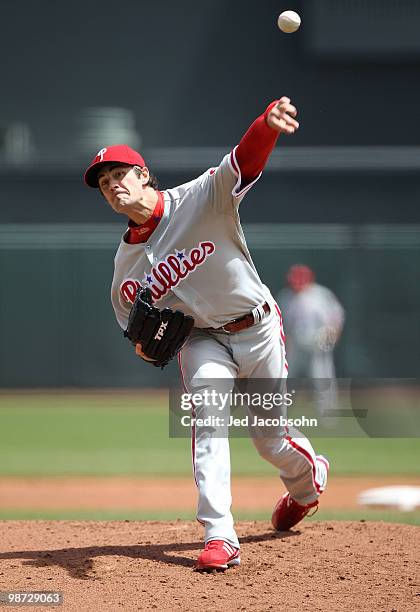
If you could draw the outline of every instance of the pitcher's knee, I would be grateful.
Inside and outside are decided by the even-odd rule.
[[[253,442],[258,453],[263,459],[277,466],[279,459],[280,455],[280,451],[278,441],[271,439],[273,440],[263,438],[259,439],[253,439]]]

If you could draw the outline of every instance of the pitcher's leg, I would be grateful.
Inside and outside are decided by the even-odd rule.
[[[238,538],[234,530],[231,506],[232,502],[230,480],[230,455],[228,438],[219,438],[209,437],[206,432],[202,432],[197,428],[195,434],[195,446],[194,469],[198,493],[197,519],[205,528],[205,542],[216,539],[224,540],[239,548]]]
[[[194,475],[198,490],[197,520],[205,526],[205,542],[218,539],[226,541],[239,549],[238,539],[234,529],[231,511],[230,464],[230,454],[227,421],[224,425],[214,426],[195,424],[192,431],[192,442]],[[214,389],[218,393],[229,394],[232,389],[237,371],[231,356],[226,347],[204,332],[196,331],[181,352],[180,363],[184,384],[188,393],[199,393],[204,396],[206,391],[210,394]],[[208,416],[218,414],[213,401],[211,407],[203,405],[196,407],[194,416],[198,419],[204,419]],[[226,408],[219,414],[227,419],[229,412]]]
[[[304,505],[314,502],[324,490],[327,482],[328,471],[326,462],[317,456],[309,440],[294,428],[287,430],[275,437],[253,437],[253,442],[262,457],[273,465],[278,468],[280,476],[293,499]]]
[[[279,469],[279,474],[292,497],[301,504],[307,504],[316,500],[325,487],[327,478],[327,472],[326,465],[317,460],[317,456],[308,439],[296,429],[280,427],[276,428],[270,427],[253,428],[252,439],[260,455],[266,460]],[[260,328],[258,338],[258,353],[264,358],[260,360],[255,358],[249,362],[247,374],[251,385],[253,379],[257,380],[272,379],[277,379],[278,391],[284,395],[286,391],[287,366],[282,321],[278,308],[274,304],[274,315],[266,320]],[[281,407],[272,409],[267,413],[267,417],[274,417],[286,416],[286,410]],[[273,383],[267,380],[267,387],[273,392]],[[242,353],[247,355],[247,346],[242,346]]]

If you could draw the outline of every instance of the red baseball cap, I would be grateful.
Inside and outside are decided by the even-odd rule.
[[[97,177],[99,170],[104,164],[111,163],[121,163],[130,165],[143,167],[146,165],[142,156],[136,151],[131,148],[128,145],[122,144],[102,148],[96,155],[87,169],[84,175],[84,181],[89,187],[98,188],[98,182]]]
[[[291,266],[287,274],[287,279],[289,284],[295,291],[299,291],[315,280],[315,276],[313,271],[307,266],[302,264],[296,264]]]

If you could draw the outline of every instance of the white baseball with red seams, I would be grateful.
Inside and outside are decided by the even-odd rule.
[[[177,308],[195,318],[195,328],[178,358],[186,391],[193,394],[196,386],[214,388],[214,380],[223,381],[225,392],[232,388],[236,378],[278,379],[278,388],[284,392],[287,369],[281,314],[268,288],[262,283],[250,256],[240,222],[238,209],[242,198],[260,176],[243,184],[236,148],[225,156],[218,167],[210,169],[191,182],[163,192],[164,212],[159,224],[145,243],[129,244],[122,240],[115,258],[115,269],[112,287],[112,301],[119,324],[125,329],[136,288],[139,284],[150,287],[157,307]],[[194,474],[198,489],[197,519],[205,526],[205,541],[220,539],[239,547],[231,513],[230,466],[229,441],[227,437],[211,437],[206,427],[193,427],[193,452]],[[319,462],[309,441],[296,430],[279,427],[273,436],[252,437],[258,453],[276,467],[286,487],[297,502],[305,504],[315,501],[325,487],[327,475],[326,465]],[[253,311],[256,323],[235,334],[219,329],[224,325]],[[196,417],[205,417],[205,407],[197,408]],[[267,302],[270,308],[267,314],[261,307]]]

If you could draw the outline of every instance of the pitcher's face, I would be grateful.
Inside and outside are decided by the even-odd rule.
[[[101,192],[113,210],[119,213],[124,213],[126,209],[132,206],[142,199],[144,186],[147,183],[145,170],[137,167],[123,164],[110,164],[102,167],[98,175],[98,184]]]

